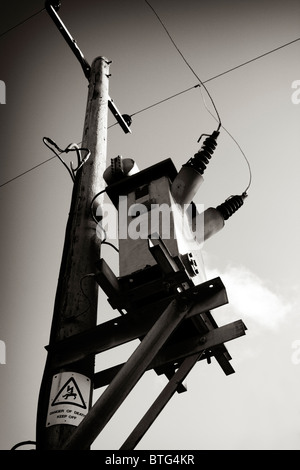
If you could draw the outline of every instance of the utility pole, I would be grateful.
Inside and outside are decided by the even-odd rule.
[[[125,196],[132,203],[144,203],[147,211],[138,215],[138,223],[162,201],[171,207],[174,199],[181,207],[190,202],[202,180],[202,174],[215,147],[218,131],[208,136],[199,152],[184,165],[178,174],[170,158],[139,172],[130,174],[120,156],[111,162],[111,179],[105,177],[107,140],[107,115],[110,110],[125,133],[130,132],[131,116],[120,114],[108,92],[110,62],[104,57],[97,57],[90,66],[57,14],[60,4],[60,0],[46,0],[46,9],[78,59],[89,82],[89,87],[82,143],[82,149],[88,150],[90,157],[80,161],[77,169],[73,170],[74,184],[59,276],[46,363],[40,391],[37,418],[36,450],[87,450],[146,371],[153,368],[158,375],[165,374],[170,382],[120,449],[125,450],[133,449],[173,395],[185,391],[182,381],[200,358],[210,362],[213,355],[227,376],[235,372],[229,363],[231,358],[224,343],[245,334],[246,327],[241,320],[219,328],[209,311],[228,302],[224,286],[219,278],[207,281],[204,275],[200,253],[200,244],[182,233],[184,246],[179,247],[176,235],[183,215],[172,210],[171,224],[173,231],[169,237],[161,237],[162,230],[152,232],[138,244],[135,237],[128,236],[125,244],[119,244],[120,273],[118,279],[101,256],[101,241],[97,235],[95,220],[91,212],[95,199],[101,207],[105,191],[120,213],[119,198]],[[95,354],[138,338],[141,342],[126,363],[94,373]],[[211,208],[205,211],[204,236],[212,236],[243,203],[244,195],[231,197],[215,209]],[[97,326],[98,285],[103,289],[112,307],[123,315]],[[92,407],[92,389],[108,386]],[[127,229],[132,222],[128,212],[125,222]]]
[[[104,189],[103,173],[106,167],[108,96],[109,68],[109,61],[104,57],[98,57],[93,62],[89,79],[89,87],[83,137],[82,147],[89,149],[91,153],[90,157],[80,169],[76,175],[72,196],[70,212],[66,229],[63,253],[57,289],[46,364],[40,392],[37,422],[37,450],[57,450],[72,434],[76,428],[80,416],[88,412],[91,406],[92,392],[92,381],[94,373],[94,354],[65,368],[53,368],[52,349],[57,343],[73,335],[83,332],[96,326],[97,316],[98,286],[92,275],[95,269],[95,263],[100,257],[101,242],[96,235],[96,227],[91,215],[91,203],[95,195]],[[80,396],[81,402],[77,402],[77,414],[73,413],[71,405],[69,415],[58,419],[57,413],[53,416],[49,407],[55,393],[58,405],[63,399],[67,401],[75,387]],[[50,423],[56,417],[58,424]],[[64,398],[59,396],[60,391]]]

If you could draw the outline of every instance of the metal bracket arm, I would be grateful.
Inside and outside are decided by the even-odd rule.
[[[83,70],[85,76],[89,81],[91,72],[91,67],[84,57],[83,53],[81,51],[77,45],[76,40],[72,36],[60,18],[57,12],[60,8],[61,4],[60,0],[45,0],[45,7],[50,16],[75,55],[79,62]],[[129,127],[131,123],[131,119],[129,115],[121,115],[110,97],[108,101],[108,106],[114,116],[119,124],[122,128],[125,133],[132,133]]]
[[[64,24],[61,20],[56,11],[58,11],[61,5],[61,2],[57,0],[46,0],[45,7],[50,16],[51,17],[68,44],[79,61],[86,77],[88,79],[90,78],[90,74],[91,68],[90,66],[84,57],[81,51],[77,45],[76,41],[71,35]]]
[[[91,354],[96,354],[118,346],[143,336],[151,329],[160,316],[160,311],[151,310],[150,312],[142,314],[138,312],[133,312],[110,320],[82,333],[69,337],[57,343],[45,347],[52,354],[52,363],[54,368],[61,367],[84,358]],[[216,308],[227,303],[227,298],[225,289],[220,279],[216,278],[200,285],[192,289],[189,298],[192,299],[194,304],[186,315],[187,318],[207,311]],[[174,299],[170,296],[169,300],[170,302]],[[183,294],[187,294],[186,290]]]
[[[152,360],[147,369],[150,370],[183,360],[187,357],[191,356],[195,354],[199,356],[206,351],[211,351],[211,355],[215,357],[215,348],[216,348],[224,343],[245,335],[247,329],[242,320],[239,320],[219,327],[206,333],[205,335],[197,337],[193,337],[174,344],[164,345],[153,360]],[[94,377],[94,388],[96,389],[107,385],[112,381],[114,377],[121,369],[125,365],[122,363],[101,371],[97,372]],[[198,358],[205,359],[204,355]]]
[[[123,114],[125,115],[121,115],[115,104],[111,98],[109,98],[108,102],[108,106],[110,110],[125,133],[131,133],[130,127],[129,127],[131,123],[131,119],[129,115]]]

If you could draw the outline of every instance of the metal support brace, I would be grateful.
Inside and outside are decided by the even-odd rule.
[[[150,363],[175,329],[184,318],[188,312],[191,302],[187,301],[183,298],[179,299],[178,298],[173,300],[147,334],[126,363],[112,381],[68,440],[62,447],[63,450],[84,450],[88,448],[105,426],[133,388],[142,376]]]
[[[155,401],[154,402],[141,420],[120,448],[120,450],[133,450],[142,438],[166,405],[175,393],[179,385],[185,378],[199,359],[202,354],[198,353],[186,358]]]
[[[154,309],[149,312],[135,311],[120,317],[115,318],[99,325],[92,329],[73,336],[45,348],[52,354],[53,368],[63,367],[86,357],[92,354],[98,354],[109,349],[119,346],[125,343],[146,335],[158,319],[161,314]],[[192,289],[189,294],[194,303],[186,318],[196,315],[221,306],[227,303],[227,297],[225,288],[220,278],[216,278]],[[174,298],[172,295],[168,303]],[[117,292],[118,286],[114,286]],[[113,289],[110,283],[109,288]]]
[[[215,356],[218,361],[217,352],[218,348],[222,347],[227,342],[247,334],[245,332],[247,329],[241,319],[236,321],[209,331],[202,336],[201,335],[189,338],[171,345],[164,345],[153,360],[148,366],[147,370],[163,367],[169,364],[173,364],[181,361],[186,357],[197,354],[199,356],[199,360],[209,357],[208,352],[211,351],[211,355]],[[123,363],[96,373],[94,377],[94,389],[108,385],[119,371],[125,365]],[[205,352],[205,355],[201,354]]]

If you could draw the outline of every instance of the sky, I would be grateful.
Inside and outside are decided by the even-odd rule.
[[[202,249],[208,279],[220,276],[226,288],[230,303],[213,311],[213,315],[219,326],[242,318],[247,327],[246,335],[226,344],[235,373],[227,377],[214,359],[210,365],[201,360],[186,379],[188,392],[174,396],[137,446],[136,450],[219,450],[300,450],[300,387],[299,246],[300,225],[298,209],[300,160],[299,103],[295,82],[300,79],[299,58],[300,40],[269,54],[264,54],[299,38],[300,3],[296,0],[240,2],[236,1],[150,0],[187,62],[205,84],[218,110],[223,124],[215,153],[204,175],[204,182],[195,197],[196,203],[214,207],[233,194],[242,194],[249,182],[249,171],[244,154],[250,163],[253,178],[244,205]],[[43,137],[50,137],[62,148],[81,141],[87,98],[87,81],[77,60],[45,10],[16,28],[11,28],[45,7],[41,0],[11,1],[0,4],[0,78],[5,84],[5,103],[0,105],[1,168],[0,177],[1,257],[0,338],[2,349],[0,360],[0,449],[7,450],[21,441],[34,440],[38,394],[45,364],[59,270],[73,183],[67,171],[43,143]],[[198,138],[203,133],[211,133],[216,127],[213,107],[204,89],[205,105],[198,87],[165,101],[169,97],[197,85],[198,80],[179,54],[146,1],[63,0],[59,14],[90,64],[99,55],[111,60],[109,89],[110,95],[122,113],[133,115],[132,134],[125,134],[109,114],[108,160],[119,155],[135,159],[141,170],[170,157],[178,170],[199,148]],[[149,370],[143,377],[92,445],[92,449],[117,450],[164,387],[166,379]],[[134,342],[97,357],[96,367],[100,369],[125,361],[138,344]],[[98,324],[116,316],[100,291]],[[108,246],[103,246],[102,257],[117,271],[118,254]],[[102,392],[101,388],[94,393],[95,401]]]

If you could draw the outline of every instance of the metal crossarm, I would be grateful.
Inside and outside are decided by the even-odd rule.
[[[61,4],[60,0],[45,0],[45,7],[49,15],[66,41],[67,43],[78,60],[81,66],[85,76],[90,81],[91,71],[91,67],[85,58],[82,52],[78,46],[76,40],[72,36],[58,14]],[[121,115],[115,104],[112,99],[108,96],[108,106],[110,110],[125,133],[131,133],[130,125],[131,123],[131,117],[127,115]]]

